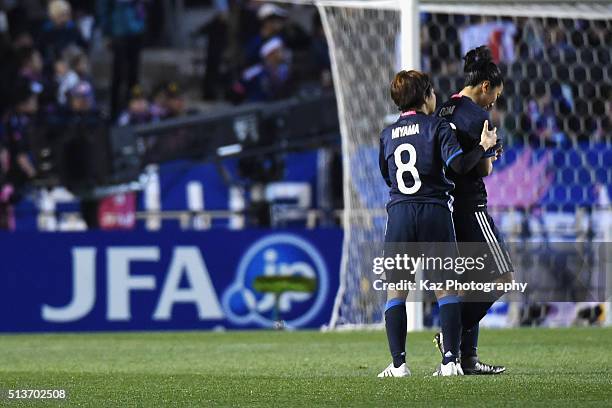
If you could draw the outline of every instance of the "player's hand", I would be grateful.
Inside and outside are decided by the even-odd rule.
[[[495,155],[492,159],[492,161],[497,161],[503,152],[503,147],[501,146],[495,150]]]
[[[497,130],[496,126],[493,130],[489,130],[488,124],[488,120],[485,120],[482,131],[480,144],[484,149],[486,151],[495,146],[497,142],[497,136],[496,132]]]

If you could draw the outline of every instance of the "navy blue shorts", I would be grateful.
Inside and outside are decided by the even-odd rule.
[[[452,214],[449,209],[437,204],[427,203],[399,202],[387,208],[388,216],[385,238],[385,257],[394,257],[398,255],[402,256],[406,255],[417,258],[422,256],[429,257],[438,257],[442,259],[449,257],[456,258],[459,254],[456,244],[455,233],[453,225]],[[452,270],[445,269],[440,267],[433,267],[423,271],[423,278],[435,282],[443,282],[448,279],[455,279],[456,276]],[[408,274],[404,271],[387,271],[386,278],[388,282],[397,282],[401,280],[414,280],[415,275]],[[435,245],[430,243],[442,243]]]
[[[497,274],[502,275],[513,271],[513,266],[510,257],[509,252],[502,235],[497,229],[494,221],[485,208],[472,210],[465,209],[461,210],[454,209],[453,218],[457,240],[459,243],[470,242],[482,242],[487,244],[488,252],[488,261],[487,270],[495,271]],[[468,254],[461,253],[462,256],[467,256]]]
[[[399,202],[387,208],[388,216],[385,237],[385,242],[456,242],[456,237],[453,222],[452,214],[449,209],[437,204],[428,203]]]

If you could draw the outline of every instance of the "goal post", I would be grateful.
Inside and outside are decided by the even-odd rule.
[[[420,37],[419,32],[420,28],[419,21],[419,13],[418,0],[405,0],[403,1],[398,1],[399,5],[400,19],[400,30],[399,51],[401,63],[400,68],[406,70],[414,69],[420,71]],[[407,327],[408,331],[419,331],[423,329],[423,304],[414,298],[417,293],[411,293],[406,303],[407,321]]]

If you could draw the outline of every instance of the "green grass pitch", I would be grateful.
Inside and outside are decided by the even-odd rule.
[[[432,331],[408,335],[408,358],[413,377],[400,379],[378,379],[375,375],[389,363],[384,332],[231,332],[155,332],[107,334],[0,335],[0,386],[4,394],[0,406],[89,406],[93,407],[130,406],[154,407],[161,406],[260,406],[264,407],[361,406],[450,406],[519,406],[523,407],[542,406],[561,407],[608,406],[612,405],[612,328],[584,328],[580,329],[538,329],[482,330],[480,353],[483,360],[507,365],[508,371],[503,376],[436,378],[430,376],[439,359],[432,343]],[[66,389],[69,395],[66,401],[6,400],[7,389]]]

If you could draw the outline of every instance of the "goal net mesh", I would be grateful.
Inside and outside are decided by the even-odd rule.
[[[505,77],[504,94],[491,114],[505,145],[505,154],[496,164],[496,171],[487,181],[492,211],[507,239],[525,239],[525,234],[546,234],[547,238],[587,235],[609,240],[605,230],[611,228],[608,214],[612,156],[611,137],[612,105],[612,12],[609,5],[534,4],[504,5],[489,3],[467,5],[432,2],[421,4],[420,21],[420,66],[432,77],[439,102],[443,101],[462,88],[462,56],[470,49],[484,44],[489,46]],[[322,1],[317,3],[328,40],[341,127],[344,179],[344,244],[340,286],[330,327],[379,324],[383,318],[384,294],[373,290],[360,258],[364,243],[383,241],[386,217],[384,207],[388,194],[378,170],[378,137],[387,117],[398,114],[388,94],[389,83],[399,67],[400,10],[387,6],[393,2],[360,2]]]
[[[389,83],[398,66],[398,53],[397,34],[400,28],[399,12],[394,10],[360,8],[320,7],[329,45],[339,110],[344,113],[340,119],[342,139],[344,202],[344,243],[340,282],[340,291],[336,300],[334,315],[338,320],[331,321],[331,326],[347,324],[369,324],[381,321],[381,292],[369,290],[368,271],[363,270],[363,263],[359,260],[360,247],[364,242],[379,242],[384,233],[386,215],[384,209],[387,195],[378,170],[378,137],[384,117],[396,111],[388,94]]]

